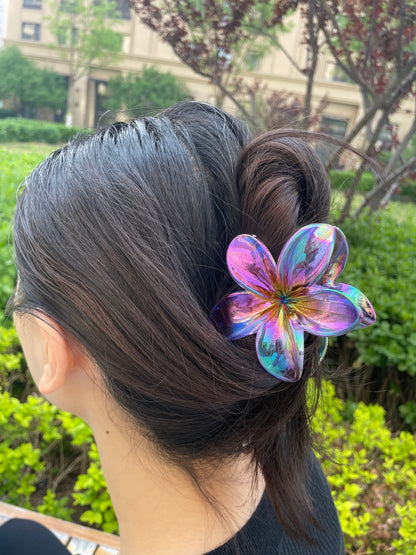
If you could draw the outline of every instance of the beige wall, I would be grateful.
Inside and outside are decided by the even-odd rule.
[[[146,65],[156,65],[162,70],[171,72],[186,83],[194,97],[199,100],[213,102],[215,98],[215,89],[207,80],[195,74],[174,55],[169,45],[161,41],[156,34],[143,25],[134,16],[129,20],[120,19],[117,30],[123,34],[123,57],[117,64],[104,69],[92,68],[89,80],[84,79],[77,83],[76,92],[76,111],[74,115],[74,125],[93,126],[95,109],[95,81],[105,81],[118,73],[136,72]],[[22,8],[23,0],[10,0],[8,6],[7,34],[4,43],[18,45],[22,52],[41,66],[51,68],[64,75],[68,74],[67,64],[48,46],[54,39],[43,19],[47,12],[47,0],[43,0],[41,9],[32,9]],[[328,116],[347,121],[349,130],[362,112],[359,92],[355,86],[331,80],[331,65],[329,60],[321,57],[317,70],[313,101],[316,106],[325,95],[330,100],[325,112]],[[305,79],[293,66],[281,51],[275,50],[263,59],[257,71],[245,74],[245,78],[260,79],[271,89],[284,90],[302,97],[305,89]],[[302,67],[305,61],[305,49],[302,44],[302,28],[299,14],[294,14],[289,25],[289,30],[284,36],[284,45],[298,65]],[[413,107],[409,102],[391,118],[399,127],[399,134],[403,135],[408,127]],[[21,40],[22,22],[39,23],[41,27],[39,41]],[[235,111],[231,103],[226,103],[226,108]],[[358,138],[357,145],[362,141]]]

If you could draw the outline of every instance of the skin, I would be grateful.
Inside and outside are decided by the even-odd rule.
[[[94,434],[107,484],[120,527],[121,548],[120,555],[140,554],[145,555],[201,555],[225,543],[249,520],[259,503],[264,491],[264,482],[257,478],[248,456],[217,463],[201,484],[213,496],[221,510],[221,519],[184,470],[168,462],[159,455],[140,430],[132,430],[123,411],[105,390],[98,368],[65,334],[55,322],[43,316],[16,315],[15,324],[29,368],[40,392],[50,401],[60,408],[78,415],[88,423]]]

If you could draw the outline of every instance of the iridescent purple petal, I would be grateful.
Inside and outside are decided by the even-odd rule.
[[[214,308],[211,315],[211,320],[217,329],[223,333],[229,340],[236,340],[256,332],[263,322],[268,313],[268,309],[272,306],[272,302],[268,301],[263,297],[257,296],[249,292],[238,292],[229,295],[220,300]]]
[[[304,330],[314,335],[323,336],[336,336],[344,334],[356,327],[360,317],[360,312],[353,303],[345,294],[332,288],[314,285],[310,287],[306,295],[296,299],[295,311]]]
[[[284,291],[300,285],[308,286],[317,282],[325,273],[332,255],[335,237],[334,227],[327,224],[314,224],[304,227],[294,234],[285,245],[277,262],[278,274]]]
[[[335,233],[335,238],[333,252],[326,271],[323,277],[324,284],[333,285],[334,282],[342,272],[346,265],[348,258],[349,247],[345,235],[338,227],[334,227]]]
[[[234,280],[243,288],[266,297],[273,295],[275,290],[274,286],[274,282],[276,278],[276,264],[272,256],[264,244],[255,237],[250,235],[239,235],[230,243],[227,253],[227,264],[230,272]]]
[[[367,297],[362,292],[356,288],[347,284],[339,283],[335,283],[333,286],[336,290],[340,291],[347,296],[348,299],[353,303],[360,313],[360,318],[358,323],[354,329],[361,329],[373,324],[376,320],[376,314],[374,309]]]
[[[280,310],[278,318],[274,317],[269,317],[257,333],[256,342],[256,349],[259,360],[263,367],[272,375],[284,381],[293,382],[298,381],[301,376],[303,368],[303,350],[304,342],[303,331],[296,317],[292,316],[288,318],[284,310]]]

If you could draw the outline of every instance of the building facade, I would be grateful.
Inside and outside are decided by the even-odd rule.
[[[3,41],[7,34],[7,16],[8,0],[0,0],[0,47],[3,43]]]
[[[178,59],[169,45],[161,41],[156,34],[140,23],[126,0],[117,0],[119,16],[116,30],[122,34],[122,57],[118,62],[105,68],[92,67],[89,75],[76,83],[73,125],[93,127],[102,115],[102,98],[106,93],[108,79],[120,73],[137,72],[145,66],[154,65],[163,71],[169,71],[186,83],[195,99],[214,103],[216,96],[216,90],[207,80],[197,75]],[[55,41],[45,19],[50,9],[47,0],[8,0],[0,0],[0,39],[2,31],[5,45],[17,45],[21,51],[40,66],[51,69],[68,76],[68,64],[49,45]],[[323,118],[323,125],[326,131],[341,139],[362,113],[360,94],[356,86],[339,80],[332,59],[322,56],[318,64],[312,102],[317,106],[325,96],[327,102]],[[276,49],[262,59],[255,72],[246,72],[245,77],[260,80],[271,90],[281,90],[302,98],[305,91],[305,79],[288,60],[282,52]],[[304,64],[306,53],[302,41],[302,24],[298,14],[293,14],[290,29],[285,35],[285,47],[300,67]],[[412,108],[410,102],[395,114],[393,123],[397,126],[400,135],[405,134]],[[229,110],[236,111],[232,105],[225,105]],[[360,137],[357,142],[360,147]]]

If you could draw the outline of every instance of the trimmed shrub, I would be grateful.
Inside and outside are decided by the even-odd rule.
[[[16,113],[12,110],[1,108],[0,109],[0,119],[16,117]]]
[[[12,388],[14,383],[24,377],[24,373],[22,372],[23,362],[23,356],[15,329],[13,327],[7,328],[0,325],[0,390],[8,390]]]
[[[4,147],[0,147],[0,204],[1,208],[0,217],[0,326],[4,320],[3,310],[6,303],[13,291],[15,284],[16,276],[16,272],[9,247],[9,236],[14,209],[16,201],[17,190],[19,185],[38,163],[42,161],[45,156],[45,153],[30,153],[14,151]],[[0,129],[2,122],[0,121]]]
[[[110,533],[119,530],[105,483],[97,452],[89,427],[79,418],[58,409],[43,399],[30,395],[23,403],[6,392],[0,392],[0,500],[68,520],[73,520],[77,505],[87,508],[83,511],[78,511],[80,521],[95,525]],[[68,491],[73,491],[72,495],[64,495]]]
[[[404,180],[401,186],[400,187],[401,191],[400,192],[400,196],[397,198],[400,200],[414,202],[416,202],[416,181],[409,178],[409,179]]]
[[[416,552],[416,436],[404,431],[399,434],[392,434],[386,425],[384,409],[378,405],[366,405],[362,403],[346,403],[335,397],[333,386],[327,382],[324,386],[324,394],[314,420],[314,426],[317,433],[321,435],[329,458],[323,461],[323,467],[330,485],[343,530],[348,554],[360,553],[365,554],[393,552],[399,555],[409,555]]]
[[[88,508],[80,516],[81,521],[91,526],[96,526],[106,532],[111,533],[118,532],[118,524],[107,488],[103,472],[100,463],[98,451],[96,446],[93,442],[88,453],[90,463],[86,473],[78,476],[74,489],[73,497],[75,504]]]
[[[334,396],[334,387],[328,382],[324,384],[324,393],[314,419],[315,432],[321,437],[328,456],[322,461],[340,517],[348,554],[361,553],[385,553],[392,545],[398,554],[414,554],[416,546],[416,437],[408,432],[393,435],[386,426],[384,409],[377,405],[346,403]],[[103,475],[96,446],[93,441],[90,429],[82,420],[58,409],[44,400],[30,395],[24,404],[6,393],[0,393],[0,488],[2,500],[69,520],[77,520],[110,532],[117,532],[118,526]],[[65,453],[65,460],[61,461],[61,453]]]
[[[394,216],[395,205],[389,205],[386,210],[378,214],[363,215],[358,219],[345,221],[342,227],[350,246],[349,262],[340,279],[361,289],[373,304],[377,314],[377,323],[369,327],[332,340],[330,354],[334,365],[342,364],[353,369],[353,389],[350,375],[338,384],[344,398],[351,397],[356,401],[377,402],[387,408],[389,420],[395,428],[402,423],[399,406],[406,405],[408,414],[411,408],[407,404],[416,402],[416,243],[416,221],[411,213],[399,223]]]
[[[353,170],[346,171],[336,170],[331,170],[329,173],[332,189],[334,192],[346,191],[350,186],[355,173]],[[416,202],[416,182],[409,178],[401,181],[398,194],[394,196],[394,200],[402,202]],[[372,190],[374,185],[374,175],[370,172],[364,172],[360,180],[358,187],[358,193],[365,194]]]
[[[11,142],[43,142],[51,144],[58,143],[64,143],[68,141],[76,135],[89,132],[80,128],[67,128],[64,124],[60,124],[29,119],[19,118],[6,118],[0,120],[0,143]]]
[[[345,170],[331,170],[329,174],[331,185],[333,191],[343,191],[347,190],[350,186],[355,174],[354,170],[343,171]],[[358,192],[362,193],[366,193],[372,190],[374,183],[374,175],[370,172],[364,172],[360,180],[358,187]]]

